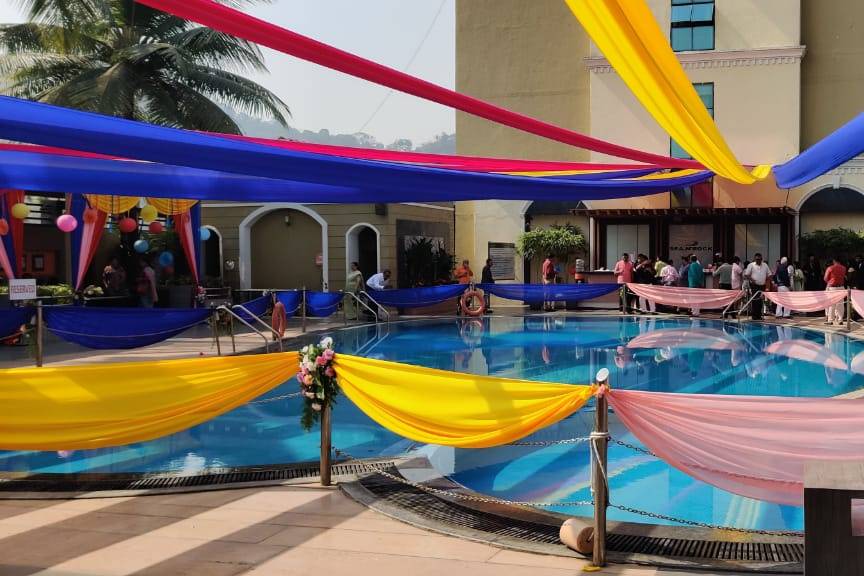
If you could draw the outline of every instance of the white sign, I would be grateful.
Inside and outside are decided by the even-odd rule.
[[[713,224],[695,224],[681,225],[675,224],[669,226],[669,256],[675,266],[680,265],[682,257],[695,254],[704,266],[711,265],[713,258]]]
[[[9,279],[9,296],[10,300],[35,300],[37,296],[36,279]]]

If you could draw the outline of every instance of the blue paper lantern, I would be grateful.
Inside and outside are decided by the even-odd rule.
[[[211,236],[211,232],[209,228],[202,226],[199,231],[200,231],[200,240],[203,242],[209,240],[210,236]]]
[[[146,253],[149,249],[149,242],[144,239],[139,239],[134,242],[133,247],[136,252],[141,254]]]
[[[159,259],[159,264],[164,267],[172,266],[174,262],[174,257],[171,252],[165,251],[160,254]]]

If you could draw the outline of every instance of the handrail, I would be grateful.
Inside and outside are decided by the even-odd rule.
[[[354,299],[358,303],[371,313],[375,318],[376,323],[379,322],[379,317],[377,313],[367,304],[354,293],[349,291],[343,291],[343,295],[347,295]],[[343,303],[343,315],[345,315],[346,308]],[[346,318],[346,324],[347,322],[347,316]]]
[[[263,339],[265,344],[265,351],[269,354],[269,347],[270,343],[268,339],[265,334],[256,329],[254,326],[238,315],[231,309],[224,305],[222,305],[215,309],[219,310],[223,310],[249,328]]]
[[[280,352],[283,351],[282,335],[265,322],[259,317],[251,312],[244,306],[240,304],[236,304],[231,306],[231,310],[238,308],[247,314],[256,321],[262,325],[274,335],[274,341],[277,341],[279,344]]]
[[[763,290],[757,290],[743,305],[738,311],[736,316],[736,320],[740,322],[741,313],[755,300],[757,296],[763,295]],[[764,308],[763,311],[764,313]]]
[[[388,310],[373,298],[365,291],[361,291],[360,294],[365,296],[367,298],[373,303],[375,304],[379,311],[379,312],[383,312],[386,317],[386,321],[390,323],[391,316]]]
[[[741,300],[745,293],[741,290],[741,296],[735,300],[731,302],[722,310],[721,315],[721,321],[725,322],[726,314],[732,306]],[[740,316],[740,308],[737,315]]]

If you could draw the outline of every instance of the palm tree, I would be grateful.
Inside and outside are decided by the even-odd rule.
[[[29,17],[27,23],[0,25],[0,91],[7,95],[168,126],[227,133],[241,133],[240,128],[219,105],[226,105],[259,117],[269,117],[286,126],[287,105],[267,89],[239,74],[245,71],[266,71],[262,53],[254,44],[149,8],[129,0],[20,0]],[[261,0],[232,0],[235,5],[254,3]]]

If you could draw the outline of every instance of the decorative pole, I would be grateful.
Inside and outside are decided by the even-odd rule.
[[[307,328],[306,301],[306,290],[305,285],[302,289],[302,293],[301,316],[302,322],[301,329],[302,333],[305,333]]]
[[[330,398],[323,405],[321,410],[320,425],[321,423],[320,434],[320,481],[322,486],[331,486],[331,413]]]
[[[596,567],[602,567],[606,565],[606,514],[608,503],[607,460],[607,444],[609,439],[608,428],[608,402],[604,391],[596,395],[595,422],[595,428],[591,434],[592,482],[594,505],[594,530],[592,564]],[[608,386],[609,370],[603,367],[596,375],[596,384],[597,388]]]
[[[36,316],[36,367],[43,367],[43,359],[44,349],[43,344],[44,332],[43,311],[41,299],[37,301]]]

